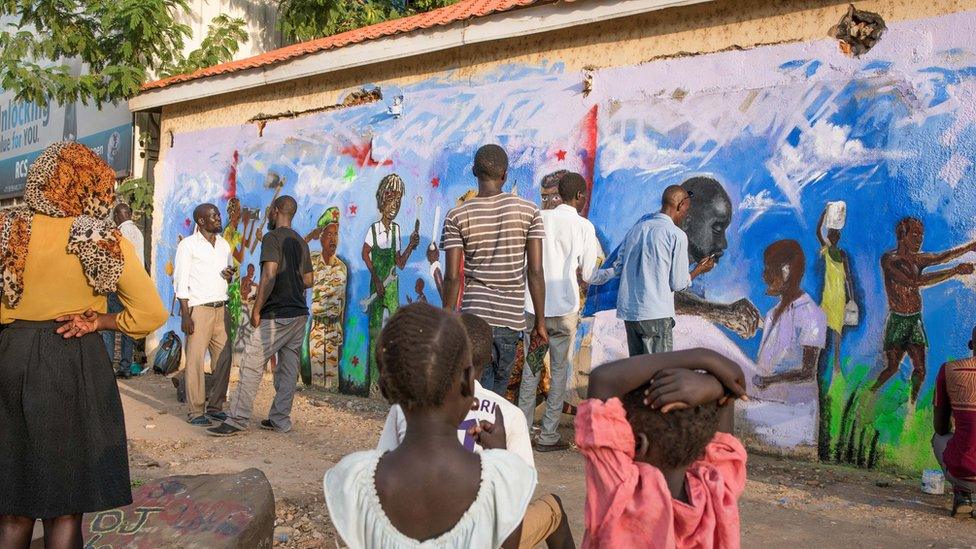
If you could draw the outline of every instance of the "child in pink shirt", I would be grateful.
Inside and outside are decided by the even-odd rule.
[[[732,434],[734,397],[745,397],[743,373],[736,364],[717,353],[702,349],[639,356],[600,366],[591,372],[588,399],[580,404],[576,421],[576,442],[586,461],[585,547],[734,548],[740,547],[738,501],[746,482],[746,450]]]

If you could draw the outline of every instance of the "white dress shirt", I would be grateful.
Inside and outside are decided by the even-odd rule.
[[[222,270],[234,264],[230,247],[225,239],[217,234],[213,246],[199,231],[181,241],[177,249],[173,276],[175,294],[178,299],[187,299],[190,307],[213,302],[228,301],[228,283],[221,275]]]
[[[141,265],[145,266],[144,249],[144,238],[142,233],[133,221],[129,220],[124,222],[118,227],[123,237],[131,243],[135,249]]]
[[[570,206],[561,204],[555,208],[541,212],[545,230],[545,236],[543,240],[543,263],[546,287],[546,298],[545,313],[546,317],[558,317],[572,314],[578,311],[580,306],[580,291],[577,279],[577,269],[580,269],[583,280],[588,282],[596,271],[599,259],[603,254],[592,223]],[[526,309],[530,314],[534,314],[534,307],[530,295],[526,291]]]

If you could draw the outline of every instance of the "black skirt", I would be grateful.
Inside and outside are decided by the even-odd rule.
[[[101,335],[94,334],[66,340],[56,333],[57,323],[16,321],[0,329],[0,514],[42,518],[105,510],[132,503],[123,411],[117,384]]]

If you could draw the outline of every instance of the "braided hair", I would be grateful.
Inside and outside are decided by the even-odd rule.
[[[425,303],[414,303],[398,310],[390,319],[382,331],[377,349],[380,389],[391,404],[399,404],[405,411],[439,406],[444,402],[448,389],[463,369],[471,364],[470,343],[458,314],[450,313]]]

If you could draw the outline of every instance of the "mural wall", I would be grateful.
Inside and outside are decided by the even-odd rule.
[[[156,280],[174,315],[166,329],[180,329],[170,278],[176,243],[193,230],[190,213],[199,202],[212,201],[225,213],[226,235],[242,268],[231,299],[243,320],[253,295],[266,206],[279,194],[295,195],[300,205],[294,226],[311,244],[316,271],[303,377],[350,393],[367,394],[376,381],[369,350],[385,318],[399,306],[419,299],[440,304],[441,256],[434,247],[446,212],[469,196],[476,184],[470,172],[473,153],[481,144],[498,142],[510,153],[510,191],[538,202],[543,176],[560,169],[580,172],[593,187],[589,215],[610,258],[632,224],[658,208],[662,189],[679,183],[696,192],[687,227],[692,262],[715,254],[719,265],[677,298],[676,348],[707,346],[736,359],[747,373],[753,402],[741,412],[745,433],[754,443],[862,466],[893,465],[917,469],[931,464],[932,389],[940,363],[965,356],[975,311],[976,209],[976,40],[971,32],[943,32],[976,28],[976,14],[964,13],[891,26],[883,41],[860,60],[845,58],[831,40],[665,60],[593,72],[591,82],[557,64],[501,67],[477,80],[453,80],[449,73],[419,84],[353,96],[348,106],[293,120],[229,127],[178,135],[166,156],[156,196],[163,219],[156,241]],[[626,341],[615,315],[616,288],[612,285],[590,288],[579,339],[594,365],[626,355]]]

